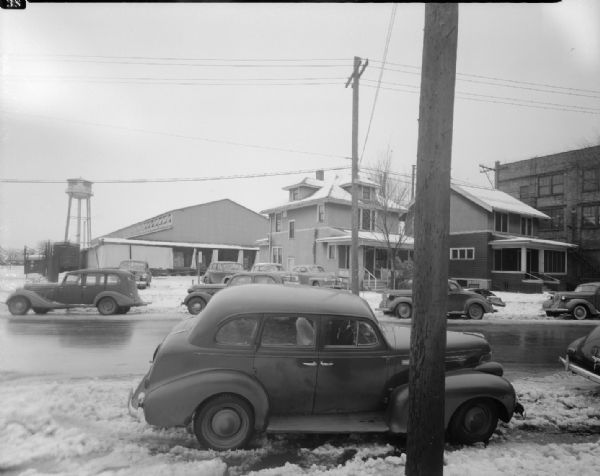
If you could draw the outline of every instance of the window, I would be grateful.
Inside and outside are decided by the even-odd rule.
[[[507,248],[505,249],[498,249],[494,250],[494,271],[521,271],[521,252],[520,248]]]
[[[316,341],[315,336],[315,326],[313,320],[305,317],[287,316],[274,316],[266,318],[263,328],[261,342],[261,346],[299,346],[314,347]]]
[[[362,186],[362,199],[366,201],[370,201],[371,199],[371,188]]]
[[[90,274],[86,275],[85,280],[85,285],[88,286],[103,285],[104,283],[104,276],[103,274],[93,273],[94,274]]]
[[[342,317],[338,318],[334,317],[329,319],[326,327],[325,346],[357,346],[362,347],[367,346],[372,347],[378,344],[377,334],[368,322],[355,319]]]
[[[282,248],[280,247],[273,247],[272,250],[272,262],[282,264],[283,260],[282,259]]]
[[[544,271],[547,273],[566,273],[566,261],[565,252],[560,251],[544,250]]]
[[[276,232],[280,232],[281,231],[282,217],[282,213],[275,213],[275,230]]]
[[[350,269],[350,246],[346,245],[337,245],[338,259],[338,267],[341,269]]]
[[[225,323],[216,333],[215,340],[218,344],[233,345],[242,345],[246,346],[252,344],[257,330],[257,319],[253,317],[237,317]]]
[[[359,209],[359,229],[371,231],[375,230],[375,223],[376,211],[369,209]]]
[[[549,175],[539,177],[538,182],[538,196],[543,196],[558,195],[563,194],[564,188],[563,186],[564,178],[562,173],[559,174]]]
[[[495,222],[495,231],[502,232],[508,232],[508,213],[506,213],[494,212]]]
[[[272,277],[267,275],[257,275],[259,276],[255,276],[255,278],[254,282],[258,284],[277,284],[276,280]]]
[[[550,219],[546,219],[540,220],[539,225],[540,230],[560,230],[564,229],[564,208],[559,208],[545,209],[539,210],[541,211],[550,217]]]
[[[114,274],[107,274],[106,279],[106,284],[109,285],[114,285],[119,284],[120,280],[119,276]]]
[[[64,280],[64,284],[73,285],[77,285],[79,284],[81,279],[81,275],[79,274],[71,274],[66,276]]]
[[[450,248],[450,260],[474,260],[474,248]]]
[[[600,190],[600,169],[589,169],[583,170],[582,183],[582,191],[585,192],[592,191],[596,191]]]
[[[524,185],[526,186],[520,186],[519,191],[519,197],[521,200],[525,200],[529,198],[529,185]]]
[[[596,227],[600,226],[599,209],[599,205],[587,205],[582,207],[582,227],[590,228],[591,227]]]
[[[290,190],[290,201],[294,201],[298,200],[299,196],[299,189],[295,188],[297,189],[294,189]]]
[[[324,204],[321,204],[317,205],[317,221],[320,223],[324,223],[325,219],[325,206]]]
[[[330,260],[334,260],[336,257],[336,252],[335,254],[336,249],[336,245],[328,244],[328,259]]]
[[[524,235],[531,236],[533,233],[533,222],[532,218],[521,217],[521,234]]]
[[[295,238],[295,222],[294,220],[290,220],[289,223],[289,238],[291,239]]]

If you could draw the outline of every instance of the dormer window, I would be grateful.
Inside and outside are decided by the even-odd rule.
[[[370,201],[371,199],[371,188],[369,187],[362,187],[362,199],[366,201]]]
[[[495,212],[494,214],[495,220],[495,231],[500,232],[508,232],[508,214],[506,213]]]
[[[290,201],[294,201],[298,200],[299,196],[299,189],[297,188],[290,190]]]
[[[531,218],[521,217],[521,233],[522,235],[531,236],[533,233],[533,219]]]

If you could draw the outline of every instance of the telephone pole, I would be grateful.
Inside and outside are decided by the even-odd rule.
[[[351,247],[350,251],[351,257],[351,287],[352,293],[358,295],[359,291],[358,254],[358,188],[357,184],[358,178],[358,118],[359,96],[359,80],[368,64],[368,58],[363,65],[361,58],[355,56],[353,71],[346,84],[346,89],[352,82],[353,96],[352,121],[352,184],[351,193],[352,197],[351,218]]]
[[[415,210],[415,250],[414,311],[411,327],[411,339],[409,365],[409,410],[407,432],[407,459],[405,474],[409,476],[442,476],[444,447],[446,318],[447,304],[450,197],[450,177],[458,27],[458,3],[426,3],[420,99]]]

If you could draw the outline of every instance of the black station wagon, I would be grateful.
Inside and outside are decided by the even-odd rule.
[[[410,329],[400,323],[379,324],[368,304],[361,298],[343,291],[301,286],[278,286],[255,284],[226,288],[212,298],[202,313],[178,323],[155,351],[150,369],[128,399],[131,414],[142,408],[147,423],[160,427],[190,426],[201,444],[212,449],[223,450],[243,447],[255,431],[290,433],[406,432],[408,416],[408,378]],[[467,444],[488,440],[496,428],[498,420],[509,421],[520,408],[511,384],[501,376],[503,372],[500,364],[491,361],[490,346],[480,334],[448,332],[446,358],[446,426],[451,439]]]
[[[146,304],[139,296],[134,275],[127,271],[115,269],[84,269],[68,272],[60,283],[27,284],[23,287],[16,290],[7,298],[7,305],[12,315],[25,315],[31,308],[37,314],[44,314],[51,310],[78,307],[96,307],[101,314],[106,315],[127,313],[132,306],[142,306]]]

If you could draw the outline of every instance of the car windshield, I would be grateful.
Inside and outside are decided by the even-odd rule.
[[[584,284],[577,286],[574,291],[574,292],[593,293],[597,291],[595,290],[599,287],[597,285],[589,284]]]
[[[216,268],[221,271],[240,271],[244,268],[243,267],[240,263],[219,263]]]
[[[143,271],[146,269],[146,265],[144,262],[132,261],[126,261],[121,263],[119,266],[120,269],[136,271]]]

